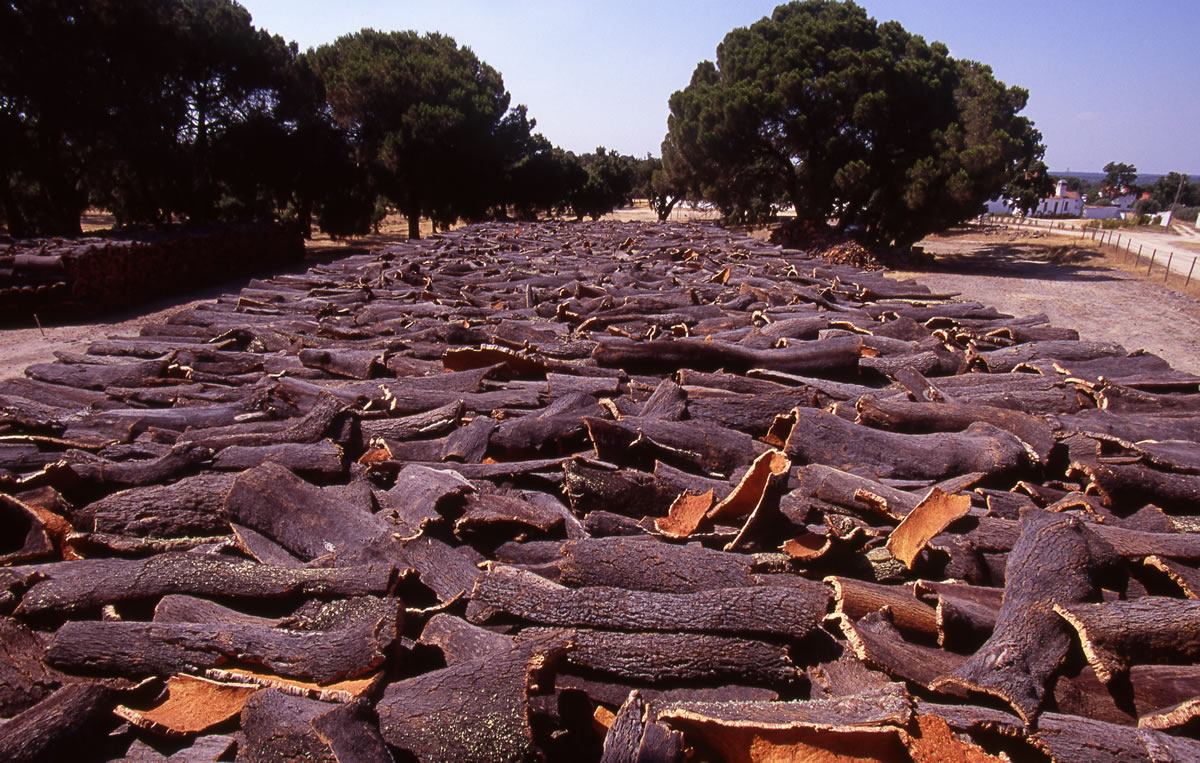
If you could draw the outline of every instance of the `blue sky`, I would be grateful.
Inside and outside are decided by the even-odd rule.
[[[515,103],[526,104],[540,131],[555,144],[580,153],[602,145],[632,155],[659,154],[671,92],[685,87],[697,62],[715,58],[716,46],[730,29],[748,25],[771,12],[777,2],[716,0],[575,2],[571,0],[339,0],[240,0],[259,26],[309,49],[365,27],[447,33],[501,72]],[[909,31],[947,44],[954,56],[989,63],[1000,80],[1031,91],[1026,111],[1045,137],[1048,164],[1054,171],[1098,171],[1109,161],[1129,162],[1148,174],[1179,170],[1200,176],[1200,69],[1195,51],[1200,34],[1200,0],[992,0],[860,0],[877,21],[896,19]]]

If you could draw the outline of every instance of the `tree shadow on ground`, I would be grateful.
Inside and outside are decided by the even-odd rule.
[[[1058,281],[1108,282],[1129,277],[1103,264],[1103,255],[1095,250],[1072,244],[1041,244],[1030,242],[1000,242],[993,244],[984,244],[969,252],[939,252],[932,246],[930,253],[937,257],[927,271],[987,277],[1030,278]]]

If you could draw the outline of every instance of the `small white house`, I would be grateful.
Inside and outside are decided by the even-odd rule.
[[[1067,216],[1078,217],[1084,213],[1084,204],[1083,200],[1078,192],[1068,191],[1066,187],[1066,181],[1060,180],[1056,186],[1055,195],[1041,200],[1033,214],[1037,217]]]

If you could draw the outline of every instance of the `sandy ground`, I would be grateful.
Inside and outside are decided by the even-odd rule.
[[[954,291],[1017,316],[1045,312],[1054,325],[1077,328],[1084,339],[1119,342],[1131,351],[1140,348],[1165,357],[1178,369],[1200,374],[1200,304],[1185,295],[1139,279],[1114,267],[1120,263],[1064,239],[1014,237],[1009,233],[987,234],[967,231],[933,237],[923,242],[927,250],[938,255],[936,265],[925,271],[891,273],[895,278],[914,278],[936,291]],[[0,378],[19,377],[30,364],[54,361],[56,351],[83,353],[89,344],[110,336],[134,336],[147,323],[160,321],[175,311],[239,291],[251,278],[246,276],[182,296],[160,300],[96,319],[43,322],[41,329],[33,325],[0,329]],[[388,219],[379,234],[350,241],[333,242],[320,238],[310,243],[306,260],[296,271],[356,251],[383,246],[404,239],[403,221]],[[653,213],[645,207],[618,211],[612,218],[653,221]],[[684,219],[709,217],[685,208],[678,216]]]
[[[934,267],[918,272],[891,272],[891,277],[915,279],[936,291],[956,291],[965,299],[976,300],[1013,315],[1046,314],[1053,325],[1078,329],[1082,339],[1120,343],[1129,350],[1145,349],[1168,360],[1177,369],[1200,374],[1200,303],[1184,294],[1138,278],[1114,267],[1120,263],[1065,238],[1015,238],[1009,233],[984,234],[967,231],[932,237],[923,242],[926,250],[939,256]]]

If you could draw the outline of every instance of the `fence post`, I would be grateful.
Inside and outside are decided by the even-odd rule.
[[[1190,284],[1190,280],[1192,276],[1192,272],[1195,268],[1197,258],[1193,258],[1193,262],[1189,270],[1187,278],[1185,282],[1185,287]]]
[[[1135,268],[1140,262],[1140,258],[1142,254],[1143,244],[1139,244],[1139,248],[1136,259],[1135,264]]]
[[[1152,253],[1152,256],[1148,266],[1147,275],[1151,273],[1154,262],[1156,255],[1157,250],[1155,248]]]
[[[1170,252],[1166,266],[1166,271],[1164,275],[1164,283],[1166,283],[1169,276],[1171,264],[1173,257],[1174,252]]]

